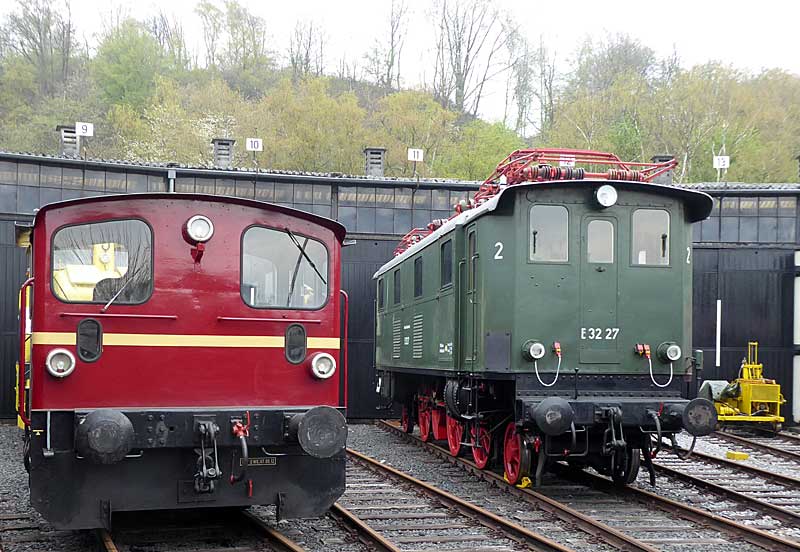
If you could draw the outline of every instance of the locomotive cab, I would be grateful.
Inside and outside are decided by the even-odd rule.
[[[641,457],[648,466],[654,446],[685,429],[695,436],[709,434],[717,423],[713,405],[705,399],[689,399],[697,392],[691,342],[691,224],[708,216],[712,201],[707,195],[675,187],[630,180],[624,171],[610,171],[601,178],[588,178],[584,172],[532,164],[502,173],[514,181],[498,184],[490,179],[466,209],[426,235],[420,235],[378,272],[378,316],[377,363],[384,376],[383,392],[404,405],[404,428],[419,425],[422,438],[447,439],[453,454],[460,454],[463,441],[471,443],[471,451],[478,466],[503,458],[507,478],[513,483],[530,474],[539,482],[545,465],[563,459],[576,466],[591,465],[623,484],[635,479]]]
[[[31,348],[20,350],[22,368],[30,360],[30,394],[20,385],[20,415],[27,427],[25,461],[30,471],[31,504],[58,529],[109,527],[113,511],[275,505],[279,518],[321,516],[344,491],[346,426],[344,415],[346,370],[340,335],[347,296],[340,291],[341,244],[346,230],[334,221],[292,209],[249,200],[185,194],[134,194],[80,199],[45,206],[37,214],[30,232],[32,278],[23,286],[21,309],[27,311],[27,297],[33,297],[30,328],[21,322],[21,343],[30,329]]]

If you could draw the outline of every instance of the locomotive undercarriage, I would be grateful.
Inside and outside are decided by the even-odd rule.
[[[519,380],[468,376],[450,377],[427,376],[421,379],[419,375],[387,373],[387,389],[403,407],[402,426],[409,433],[417,423],[422,440],[447,439],[451,454],[458,455],[468,448],[477,467],[484,468],[493,464],[503,467],[506,479],[515,484],[524,483],[527,477],[534,485],[541,485],[543,471],[560,461],[578,469],[589,466],[610,477],[619,485],[627,485],[636,479],[641,463],[648,470],[651,484],[655,485],[655,474],[651,460],[660,450],[663,438],[675,443],[675,436],[685,428],[695,436],[710,433],[716,424],[716,414],[712,404],[702,399],[687,400],[681,397],[678,388],[658,393],[648,389],[637,390],[630,387],[617,395],[605,389],[593,391],[584,389],[577,393],[558,388],[551,395],[538,390],[519,390]]]
[[[344,491],[346,425],[342,413],[331,407],[317,407],[306,411],[274,409],[196,411],[192,410],[126,411],[106,410],[33,412],[26,445],[26,464],[31,472],[31,504],[58,529],[110,528],[112,511],[275,505],[278,518],[314,517],[322,515]]]

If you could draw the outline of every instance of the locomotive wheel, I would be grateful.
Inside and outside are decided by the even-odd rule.
[[[491,455],[491,446],[492,440],[491,435],[485,425],[481,425],[473,426],[471,431],[472,443],[472,451],[473,459],[478,468],[483,469],[487,466]]]
[[[641,454],[640,449],[630,448],[626,448],[624,452],[617,452],[612,456],[611,475],[612,479],[617,486],[625,486],[635,481],[639,471]]]
[[[464,433],[464,425],[456,419],[448,415],[446,419],[447,433],[447,438],[450,454],[457,457],[461,451],[461,444]]]
[[[414,423],[409,406],[404,405],[402,408],[401,417],[401,426],[402,430],[406,433],[412,433],[414,427]]]
[[[509,422],[506,428],[504,439],[503,461],[506,478],[508,482],[514,485],[520,482],[523,477],[529,474],[531,463],[531,453],[526,444],[522,436],[517,430],[515,422]]]
[[[431,418],[433,437],[436,440],[446,439],[447,435],[446,414],[444,408],[434,407],[431,413]]]
[[[420,433],[420,437],[423,442],[429,442],[431,439],[431,411],[427,399],[420,399],[418,403],[418,422]]]

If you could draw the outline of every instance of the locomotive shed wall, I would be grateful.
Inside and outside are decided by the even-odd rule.
[[[17,351],[17,290],[24,279],[25,255],[14,243],[14,222],[30,221],[35,208],[53,201],[97,195],[169,190],[168,171],[175,170],[175,191],[239,196],[277,203],[337,219],[348,228],[348,237],[357,242],[343,249],[343,286],[350,296],[348,410],[350,418],[374,418],[382,415],[374,377],[374,272],[391,257],[399,237],[413,226],[423,226],[433,219],[451,215],[450,206],[478,187],[474,182],[352,177],[338,175],[165,166],[156,164],[146,165],[0,152],[0,417],[14,417],[15,405],[14,392]],[[692,184],[715,197],[715,206],[710,219],[694,226],[694,261],[693,348],[705,350],[704,377],[708,379],[731,379],[735,377],[748,340],[758,340],[766,374],[778,380],[789,403],[783,409],[788,420],[792,413],[794,258],[800,236],[798,210],[799,184]],[[717,299],[722,300],[721,364],[715,366]],[[647,300],[665,300],[656,293]]]

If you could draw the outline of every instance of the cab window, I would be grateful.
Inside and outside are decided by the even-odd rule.
[[[670,219],[668,211],[657,209],[638,209],[633,213],[632,222],[632,264],[646,266],[662,266],[669,265],[669,247]]]
[[[568,229],[569,215],[566,207],[554,205],[535,205],[530,208],[529,260],[537,262],[568,262]]]
[[[321,242],[289,231],[256,226],[245,230],[242,247],[241,296],[248,306],[256,308],[296,309],[317,309],[325,304],[328,294],[328,252]]]
[[[137,304],[145,302],[152,294],[153,284],[152,245],[152,231],[146,223],[140,220],[116,220],[69,226],[56,230],[52,242],[52,262],[51,285],[54,295],[62,301],[73,303],[107,303],[113,300],[114,304]]]
[[[587,227],[587,255],[589,263],[601,263],[608,264],[614,262],[614,228],[612,223],[607,220],[591,220]]]

